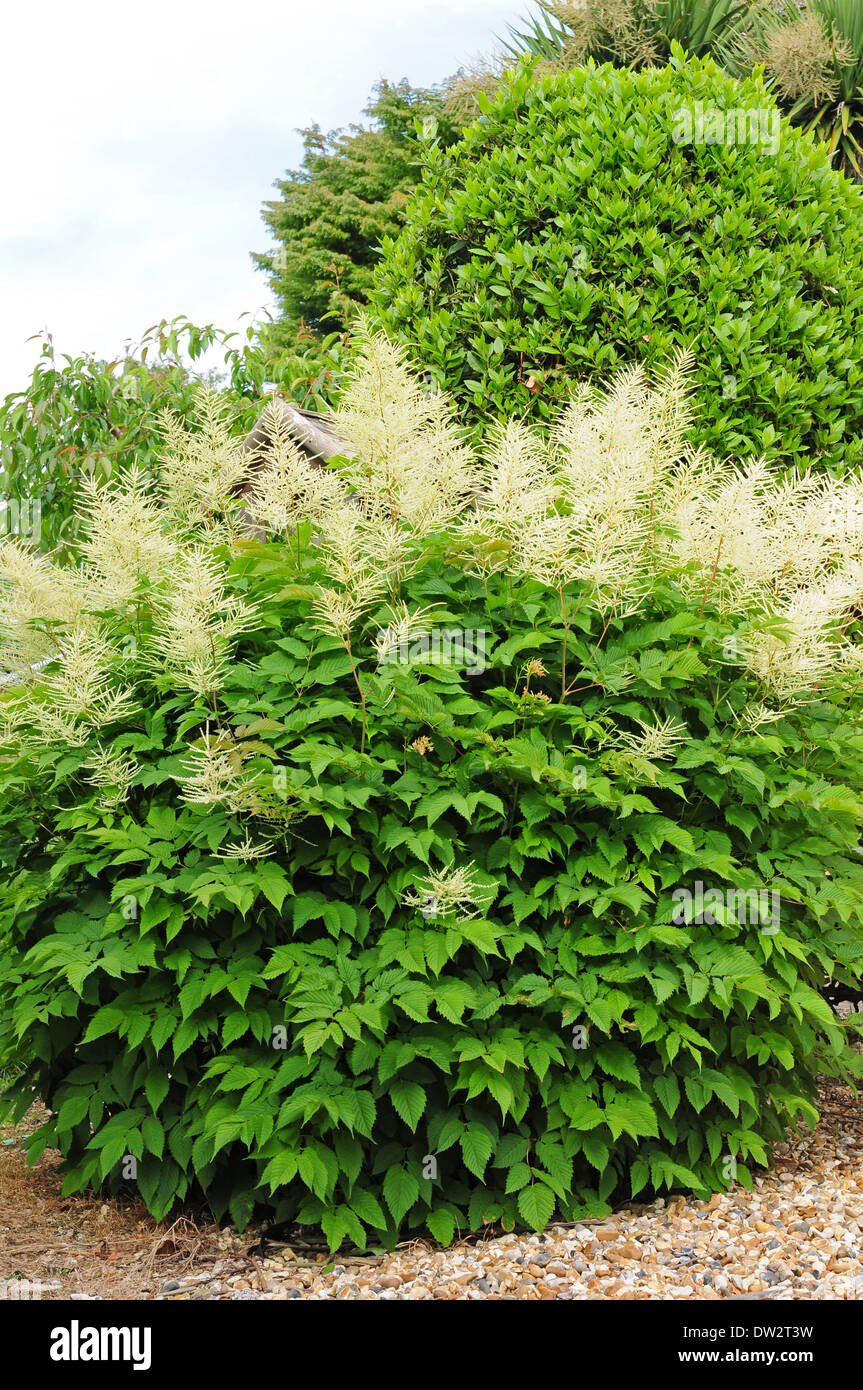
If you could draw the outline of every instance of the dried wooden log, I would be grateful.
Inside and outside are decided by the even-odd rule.
[[[276,410],[288,433],[313,466],[320,466],[334,456],[352,456],[354,450],[332,430],[331,417],[315,412],[302,410],[275,396],[271,404],[261,415],[240,446],[241,450],[252,454],[252,473],[265,466],[268,454],[272,446],[272,409]],[[245,528],[246,538],[266,541],[266,530],[250,520]],[[254,486],[254,476],[237,489],[237,498],[246,504]]]
[[[318,464],[338,455],[351,456],[353,452],[345,441],[333,431],[331,417],[315,412],[302,410],[275,396],[271,405],[261,416],[256,424],[243,441],[242,448],[263,458],[272,442],[270,424],[272,407],[277,410],[289,433],[311,462]]]

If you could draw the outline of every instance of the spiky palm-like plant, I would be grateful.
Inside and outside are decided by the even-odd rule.
[[[527,54],[552,62],[558,61],[563,53],[567,39],[566,27],[558,21],[545,5],[540,5],[538,12],[527,15],[515,26],[510,26],[507,38],[501,40],[502,47],[506,53],[516,60]]]
[[[717,56],[736,75],[746,75],[754,66],[763,64],[791,118],[825,143],[839,166],[863,179],[863,8],[858,0],[764,0],[752,7],[748,20],[720,46]]]
[[[746,0],[540,0],[539,13],[531,16],[517,28],[512,28],[505,48],[515,57],[529,52],[541,60],[564,66],[578,65],[591,57],[635,67],[667,59],[675,40],[688,52],[701,57],[743,20],[752,5]]]

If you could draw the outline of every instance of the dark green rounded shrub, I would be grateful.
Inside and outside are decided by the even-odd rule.
[[[547,421],[576,381],[638,360],[662,364],[676,347],[693,346],[701,414],[692,437],[727,456],[752,454],[842,469],[860,460],[863,413],[863,214],[860,190],[831,168],[827,154],[780,117],[774,101],[757,77],[737,83],[708,59],[684,61],[678,48],[669,66],[632,72],[604,65],[532,80],[529,68],[510,78],[456,147],[429,150],[424,176],[406,229],[386,246],[375,300],[380,319],[475,417],[519,412]]]

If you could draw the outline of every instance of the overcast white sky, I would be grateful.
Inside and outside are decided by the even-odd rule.
[[[3,194],[0,204],[0,396],[25,385],[39,348],[25,340],[47,325],[60,352],[91,350],[111,357],[158,319],[184,313],[193,320],[231,328],[245,311],[256,312],[268,302],[266,279],[253,268],[248,254],[270,244],[259,213],[277,178],[300,161],[301,145],[294,131],[315,121],[330,129],[357,120],[373,85],[381,76],[428,86],[458,68],[465,59],[495,47],[495,38],[530,7],[527,0],[263,0],[255,4],[161,0],[126,6],[116,0],[43,0],[6,7],[0,88]]]

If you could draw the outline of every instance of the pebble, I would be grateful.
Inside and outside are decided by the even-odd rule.
[[[166,1282],[156,1297],[172,1299],[502,1300],[509,1301],[668,1299],[722,1300],[863,1299],[860,1232],[863,1228],[863,1100],[855,1100],[849,1088],[825,1080],[821,1095],[822,1122],[813,1135],[804,1129],[776,1147],[773,1170],[757,1170],[752,1190],[737,1187],[704,1201],[674,1195],[645,1205],[628,1204],[603,1221],[553,1225],[542,1237],[529,1233],[500,1234],[442,1249],[421,1240],[408,1241],[383,1257],[352,1257],[342,1250],[332,1268],[328,1256],[295,1239],[290,1247],[271,1247],[255,1267],[241,1256],[255,1236],[231,1237],[235,1247],[207,1273]]]

